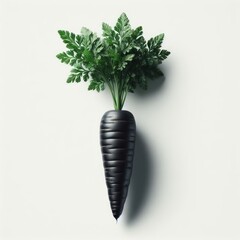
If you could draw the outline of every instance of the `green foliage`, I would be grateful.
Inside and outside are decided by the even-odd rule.
[[[169,56],[170,52],[161,48],[164,37],[164,34],[160,34],[146,41],[143,35],[143,31],[141,25],[133,30],[130,25],[129,20],[124,12],[118,19],[116,24],[113,28],[104,22],[102,26],[103,33],[101,38],[88,29],[83,27],[78,35],[68,31],[60,30],[58,32],[61,38],[66,45],[68,51],[57,54],[57,58],[62,62],[72,66],[70,74],[66,81],[69,83],[84,81],[89,81],[89,85],[88,90],[97,90],[98,92],[105,89],[105,84],[110,88],[114,103],[115,110],[121,110],[124,104],[128,92],[133,92],[138,87],[147,89],[148,81],[163,75],[159,68],[159,64]]]

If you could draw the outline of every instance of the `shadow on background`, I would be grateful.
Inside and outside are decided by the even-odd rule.
[[[137,88],[134,94],[136,98],[142,99],[150,97],[152,97],[157,94],[160,94],[163,89],[164,83],[165,83],[166,75],[167,77],[169,72],[170,72],[167,65],[165,65],[161,67],[161,71],[165,74],[162,76],[160,76],[154,79],[148,81],[148,86],[147,90],[142,90],[144,89]]]
[[[151,154],[148,149],[148,147],[141,133],[137,132],[137,136],[135,150],[134,165],[131,180],[128,196],[128,200],[127,202],[128,206],[128,210],[126,213],[126,219],[127,223],[131,223],[135,221],[141,213],[144,208],[147,205],[151,192],[150,192],[153,179],[153,160]]]
[[[148,97],[152,97],[156,94],[160,94],[159,93],[163,86],[165,81],[165,76],[161,76],[155,79],[151,80],[148,81],[148,86],[147,90],[142,90],[144,89],[137,88],[134,95],[139,98],[140,96],[141,98]]]
[[[136,141],[134,162],[132,175],[127,200],[126,223],[130,224],[137,220],[140,217],[144,210],[150,204],[151,200],[151,196],[152,188],[154,184],[154,179],[156,178],[156,174],[160,174],[158,170],[155,169],[154,164],[154,160],[147,143],[144,139],[144,137],[137,128],[137,134]],[[141,101],[145,98],[152,97],[155,95],[160,93],[163,88],[165,81],[165,76],[168,75],[169,70],[166,65],[161,68],[165,75],[150,81],[148,87],[147,91],[138,88],[134,94],[136,98]]]

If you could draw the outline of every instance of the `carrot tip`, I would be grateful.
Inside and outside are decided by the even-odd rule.
[[[114,216],[115,220],[116,218],[116,223],[118,223],[118,216]]]

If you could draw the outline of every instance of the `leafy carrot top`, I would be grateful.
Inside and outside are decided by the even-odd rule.
[[[138,86],[146,90],[148,85],[148,80],[153,79],[164,74],[159,69],[159,65],[171,52],[160,48],[164,38],[164,34],[158,35],[146,41],[143,35],[143,31],[141,25],[135,29],[132,29],[129,23],[129,19],[124,12],[118,19],[116,24],[113,28],[104,22],[102,26],[103,33],[101,38],[87,28],[83,27],[80,34],[75,34],[69,31],[59,30],[58,33],[65,44],[68,50],[56,55],[62,62],[72,66],[70,74],[67,79],[67,83],[80,82],[81,80],[89,82],[88,90],[95,90],[99,91],[104,90],[107,84],[112,94],[115,110],[122,110],[128,92],[133,92]]]

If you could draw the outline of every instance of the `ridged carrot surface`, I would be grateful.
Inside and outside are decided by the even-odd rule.
[[[136,131],[136,127],[135,120],[133,116],[130,112],[126,111],[119,111],[113,110],[105,113],[102,118],[100,128],[100,139],[103,162],[105,173],[106,184],[108,189],[108,194],[113,215],[117,220],[122,212],[127,195],[131,176],[132,172],[134,152]]]

